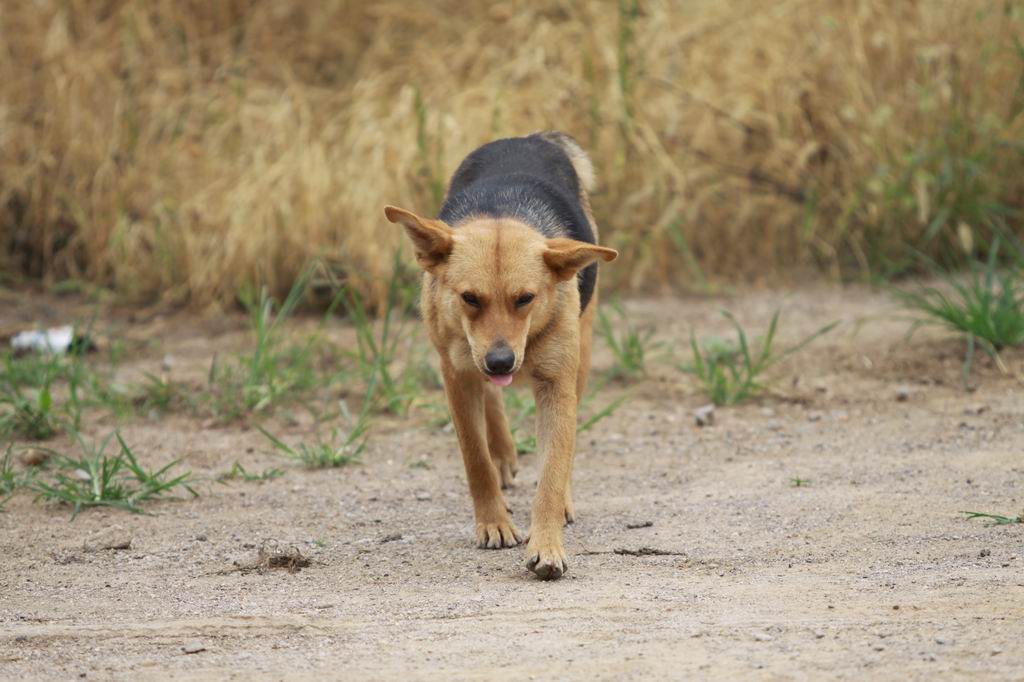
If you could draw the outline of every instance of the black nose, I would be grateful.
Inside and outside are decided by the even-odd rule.
[[[510,373],[515,365],[515,353],[509,346],[503,343],[499,343],[491,347],[488,351],[485,357],[485,365],[486,369],[489,373],[498,375]]]

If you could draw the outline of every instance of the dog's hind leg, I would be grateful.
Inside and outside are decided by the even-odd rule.
[[[576,380],[576,402],[578,407],[584,395],[587,385],[591,361],[592,331],[596,310],[598,295],[596,289],[586,309],[580,319],[580,352]],[[570,465],[570,479],[566,485],[565,502],[565,524],[571,524],[575,522],[575,510],[572,495],[571,473],[575,456],[575,448]]]
[[[515,477],[518,471],[518,460],[516,446],[505,414],[501,390],[492,386],[484,386],[484,404],[486,423],[487,441],[490,457],[500,476],[502,488],[512,488],[515,484]]]
[[[486,387],[478,373],[459,373],[447,363],[442,362],[442,371],[447,399],[461,450],[474,508],[477,540],[480,547],[493,548],[512,547],[522,542],[522,536],[513,523],[500,488],[500,476],[490,457],[487,440],[488,434],[484,393]]]

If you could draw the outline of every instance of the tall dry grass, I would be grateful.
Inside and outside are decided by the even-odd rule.
[[[51,281],[73,278],[102,284],[132,298],[206,305],[232,301],[240,287],[259,281],[282,293],[310,257],[321,256],[368,294],[379,293],[400,235],[380,217],[383,203],[397,203],[427,213],[437,209],[447,177],[465,153],[488,139],[552,127],[573,133],[593,155],[601,188],[594,202],[604,239],[624,252],[605,280],[630,287],[675,286],[727,278],[762,280],[822,271],[836,277],[877,272],[893,265],[909,243],[946,259],[983,240],[989,222],[1002,219],[1019,230],[1024,186],[1021,125],[1024,8],[1016,0],[620,0],[512,0],[497,3],[299,0],[26,0],[0,3],[0,265]]]

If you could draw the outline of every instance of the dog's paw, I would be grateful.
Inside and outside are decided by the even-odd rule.
[[[518,472],[518,462],[514,459],[510,460],[506,459],[495,463],[500,475],[502,489],[509,489],[515,487],[516,483],[515,479]]]
[[[527,568],[534,573],[542,580],[554,580],[561,577],[568,571],[568,561],[561,541],[560,532],[540,531],[531,530],[531,534],[527,547]]]
[[[503,518],[485,521],[478,520],[476,524],[476,532],[478,548],[497,549],[513,547],[523,542],[523,536],[506,513]]]

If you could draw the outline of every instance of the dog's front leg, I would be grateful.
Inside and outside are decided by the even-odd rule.
[[[535,399],[537,407],[537,439],[539,454],[545,459],[533,506],[532,521],[527,548],[527,567],[543,579],[557,579],[567,570],[568,564],[562,541],[562,528],[566,520],[566,500],[576,439],[576,412],[575,375],[569,375],[551,380],[537,380],[535,384]]]
[[[480,547],[493,548],[512,547],[522,542],[522,536],[512,521],[500,488],[500,476],[488,452],[484,403],[484,383],[478,372],[459,372],[445,362],[442,369],[446,395],[462,454],[475,513],[477,542]]]

